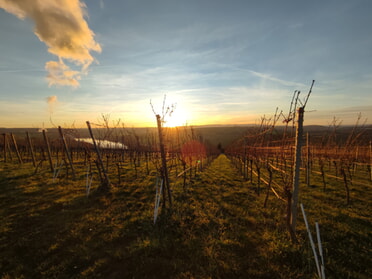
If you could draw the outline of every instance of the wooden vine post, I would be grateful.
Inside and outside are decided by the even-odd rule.
[[[68,162],[72,171],[73,179],[75,179],[75,170],[72,161],[71,155],[68,148],[61,126],[58,127],[58,128],[61,139],[64,147],[65,153],[68,159]]]
[[[10,161],[13,161],[12,151],[9,140],[7,138],[6,143],[6,149],[7,149]],[[8,135],[5,136],[8,138]]]
[[[26,132],[27,141],[29,146],[32,159],[33,165],[35,168],[36,166],[36,161],[34,152],[32,144],[31,139],[28,132]]]
[[[369,149],[370,165],[370,181],[372,181],[372,141],[370,141],[369,144]]]
[[[310,150],[310,140],[308,132],[306,135],[306,154],[306,182],[308,187],[312,186],[311,185],[310,181],[311,171],[311,160],[310,155],[311,157]]]
[[[45,129],[42,130],[44,141],[47,147],[48,157],[50,168],[52,173],[54,173],[54,168],[51,155],[50,145],[48,139],[46,135],[46,133]]]
[[[157,124],[158,129],[159,141],[161,155],[162,167],[162,172],[163,180],[165,183],[165,187],[162,189],[166,188],[168,196],[169,204],[170,208],[172,207],[172,203],[171,192],[169,183],[169,179],[167,166],[165,150],[164,146],[164,142],[162,128],[162,122],[160,114],[156,114]],[[164,207],[165,205],[165,196],[163,191],[163,195]]]
[[[3,155],[4,153],[4,162],[7,162],[7,149],[6,151],[7,143],[7,136],[4,132],[3,136],[4,140],[4,148],[3,153],[4,151]]]
[[[244,156],[243,165],[244,163],[243,171],[243,175],[245,180],[249,179],[248,178],[248,164],[247,155],[248,157],[247,152],[247,146],[248,142],[246,136],[244,139]]]
[[[24,163],[23,162],[20,154],[19,151],[16,141],[16,140],[13,133],[11,133],[11,137],[14,147],[15,148],[17,157],[20,164]]]
[[[310,89],[303,106],[298,108],[298,113],[296,135],[295,157],[293,169],[293,188],[291,204],[291,217],[290,221],[291,229],[290,233],[293,235],[292,240],[297,243],[295,236],[297,216],[297,212],[299,192],[299,182],[300,174],[301,160],[303,140],[303,128],[304,114],[305,108],[313,87],[315,80],[313,80]]]
[[[295,232],[297,217],[297,209],[299,190],[299,179],[300,175],[301,157],[303,130],[304,109],[305,108],[301,107],[298,110],[298,114],[296,134],[296,138],[295,157],[293,175],[293,184],[292,203],[291,208],[292,212],[291,213],[291,227],[293,232]]]
[[[101,154],[96,142],[92,131],[91,126],[89,121],[86,121],[87,126],[93,143],[93,145],[97,155],[97,159],[96,163],[98,170],[100,174],[101,180],[101,185],[99,189],[103,191],[109,191],[110,189],[110,183],[108,175],[103,162]],[[103,179],[102,176],[102,172],[103,174]]]

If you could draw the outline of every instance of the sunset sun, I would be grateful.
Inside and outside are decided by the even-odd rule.
[[[172,115],[167,117],[165,122],[165,126],[168,127],[172,127],[183,126],[187,124],[190,120],[190,113],[187,111],[183,109],[177,107],[173,113],[172,114]]]

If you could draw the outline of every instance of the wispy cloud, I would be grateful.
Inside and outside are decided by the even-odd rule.
[[[48,103],[49,113],[51,114],[53,113],[56,105],[58,101],[57,100],[57,96],[53,95],[54,96],[48,96],[46,99],[47,105]]]
[[[74,71],[69,68],[63,61],[61,58],[58,62],[56,61],[50,61],[46,63],[45,68],[49,73],[48,72],[47,79],[49,80],[49,84],[50,86],[55,85],[66,85],[74,87],[78,87],[79,85],[79,81],[81,78],[81,73],[78,71]]]
[[[34,68],[36,69],[0,69],[0,72],[3,73],[11,73],[28,72],[39,72],[43,71],[42,69],[38,69]]]
[[[278,83],[282,85],[289,86],[305,87],[306,85],[301,83],[290,81],[285,80],[274,77],[268,74],[258,72],[250,70],[249,72],[253,75],[261,78],[265,80],[273,81],[274,82]]]

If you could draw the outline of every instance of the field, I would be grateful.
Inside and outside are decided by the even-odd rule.
[[[121,151],[125,156],[103,154],[111,186],[109,191],[100,191],[99,169],[87,172],[90,165],[86,155],[87,150],[73,153],[75,172],[74,178],[66,158],[62,160],[62,149],[52,144],[53,160],[58,162],[60,172],[51,172],[46,159],[45,150],[35,148],[41,163],[34,168],[26,148],[20,148],[24,162],[19,164],[13,152],[13,158],[0,162],[0,215],[2,221],[0,227],[0,276],[4,278],[317,278],[317,270],[302,214],[298,211],[297,243],[292,242],[285,223],[286,208],[284,202],[276,197],[264,183],[258,188],[260,183],[252,167],[252,177],[243,171],[249,166],[241,167],[242,158],[227,149],[233,140],[244,134],[243,128],[230,127],[231,131],[235,131],[234,137],[227,135],[223,128],[207,128],[197,137],[211,143],[208,153],[199,165],[186,164],[186,160],[167,153],[170,184],[173,201],[172,206],[161,206],[158,218],[154,224],[155,185],[159,175],[159,161],[158,150],[148,154],[142,149]],[[345,199],[345,187],[340,172],[335,174],[335,163],[326,163],[323,169],[327,172],[326,187],[320,171],[319,161],[314,159],[311,176],[311,186],[306,184],[305,171],[301,170],[299,202],[304,205],[312,234],[315,239],[315,222],[319,223],[324,256],[326,278],[370,278],[372,273],[371,264],[371,203],[372,197],[370,175],[366,167],[356,165],[353,169],[353,180],[349,181],[350,201]],[[274,173],[274,181],[282,185],[280,174]],[[92,183],[88,196],[87,182],[93,175]],[[268,173],[262,164],[262,177],[267,177]],[[226,153],[221,152],[226,147]]]

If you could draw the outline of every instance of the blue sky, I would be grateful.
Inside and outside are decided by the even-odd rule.
[[[174,124],[232,124],[257,123],[263,115],[270,116],[274,114],[277,107],[287,113],[294,90],[301,90],[302,100],[306,95],[314,78],[316,83],[306,108],[305,124],[329,125],[335,117],[345,124],[354,124],[360,111],[369,124],[372,118],[372,2],[367,0],[343,1],[267,1],[213,0],[105,1],[92,0],[85,2],[85,20],[94,35],[92,40],[98,44],[89,49],[90,57],[75,63],[67,58],[63,60],[71,71],[85,73],[75,75],[78,86],[50,84],[45,67],[48,61],[59,61],[58,54],[49,52],[47,44],[34,34],[35,26],[34,20],[26,15],[24,20],[0,8],[0,127],[34,127],[55,125],[68,126],[84,126],[86,119],[95,122],[103,114],[109,114],[112,120],[120,119],[128,126],[154,126],[156,122],[150,104],[151,99],[156,111],[161,109],[163,95],[167,95],[167,103],[177,103],[173,120]],[[81,71],[82,65],[86,65],[87,71]],[[0,0],[0,7],[4,6],[5,0]],[[67,2],[78,2],[75,0],[63,0]],[[49,26],[47,21],[42,23]]]

